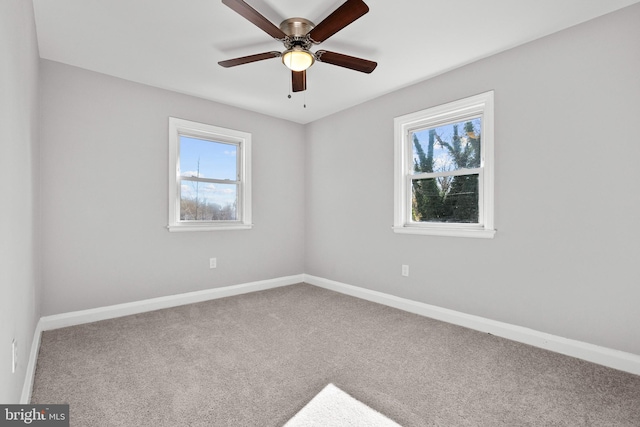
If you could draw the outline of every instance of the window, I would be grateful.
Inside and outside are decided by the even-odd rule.
[[[180,231],[246,229],[251,228],[251,175],[250,170],[251,134],[175,118],[169,118],[169,146],[170,150],[169,169],[169,231]]]
[[[395,118],[395,196],[394,231],[400,233],[448,236],[492,238],[495,233],[493,222],[494,201],[493,188],[493,91]]]

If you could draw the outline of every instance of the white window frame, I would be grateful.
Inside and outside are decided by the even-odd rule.
[[[172,232],[193,231],[238,230],[252,228],[251,203],[251,134],[249,133],[186,120],[173,117],[169,117],[169,213],[168,230]],[[237,209],[238,219],[233,221],[188,221],[180,220],[180,135],[199,138],[212,141],[232,144],[237,147],[238,163],[238,180],[231,183],[238,183],[238,204]]]
[[[393,231],[397,233],[480,238],[493,238],[496,232],[494,228],[494,91],[489,91],[484,93],[398,117],[394,118],[394,220]],[[460,173],[464,174],[477,173],[479,177],[479,222],[471,224],[457,223],[417,222],[412,220],[412,179],[417,178],[413,173],[413,142],[410,137],[413,131],[454,123],[477,117],[482,117],[481,168],[447,173],[449,175]]]

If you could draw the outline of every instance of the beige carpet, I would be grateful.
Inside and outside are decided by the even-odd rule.
[[[51,331],[43,333],[32,399],[32,403],[70,403],[71,426],[283,426],[329,383],[405,427],[446,426],[640,426],[640,377],[622,372],[311,286],[301,284],[292,286]]]

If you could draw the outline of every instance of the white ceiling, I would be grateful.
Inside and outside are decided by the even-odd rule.
[[[221,60],[274,50],[283,51],[281,44],[217,0],[33,0],[40,57],[142,83],[183,93],[302,123],[309,122],[463,65],[635,3],[639,0],[365,0],[370,9],[368,13],[312,50],[325,49],[376,61],[378,68],[370,75],[323,63],[316,63],[307,72],[308,91],[294,94],[288,99],[291,74],[277,58],[226,69],[216,63]],[[345,0],[245,0],[276,25],[289,17],[304,17],[317,24]]]

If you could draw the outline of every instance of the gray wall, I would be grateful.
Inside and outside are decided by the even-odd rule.
[[[616,349],[640,354],[640,308],[639,242],[640,194],[638,187],[640,139],[636,130],[640,122],[640,5],[636,5],[439,76],[307,125],[306,273],[479,316]],[[495,89],[496,181],[496,237],[492,240],[393,234],[393,117],[479,93]],[[401,263],[410,265],[410,277],[401,277]]]
[[[43,60],[41,64],[42,84],[42,169],[43,315],[48,315],[304,273],[304,129],[301,125],[49,61]],[[166,229],[168,218],[168,116],[251,132],[253,136],[253,220],[255,225],[252,230],[171,233]],[[209,270],[209,257],[217,257],[218,269]]]
[[[38,80],[38,56],[32,5],[31,1],[15,0],[2,0],[0,6],[0,217],[0,403],[18,403],[25,376],[27,363],[36,323],[39,317],[39,271],[37,231],[38,175],[38,118],[37,114]],[[18,344],[18,369],[15,374],[11,374],[11,342],[15,338]]]

